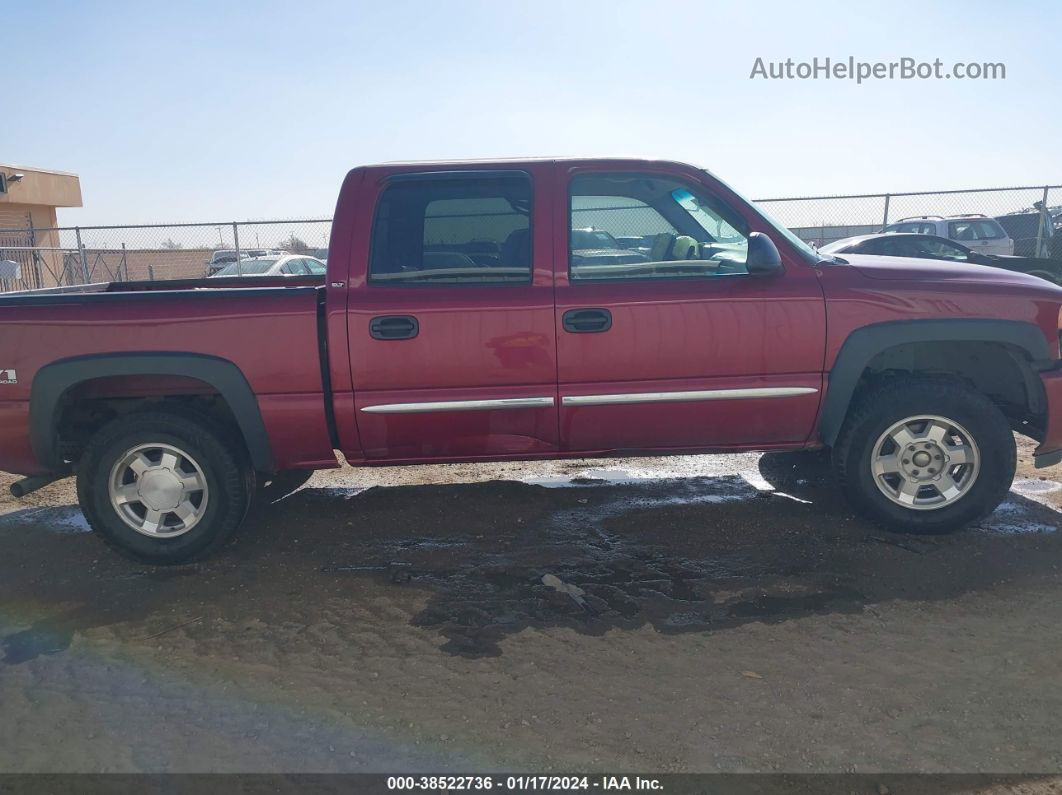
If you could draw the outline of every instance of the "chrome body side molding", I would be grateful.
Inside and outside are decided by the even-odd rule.
[[[762,388],[748,388],[663,392],[629,393],[597,395],[567,396],[562,397],[562,406],[585,406],[631,404],[659,402],[685,402],[715,400],[778,398],[798,396],[816,393],[818,389],[807,387],[766,387]]]
[[[532,408],[548,408],[554,405],[554,397],[527,397],[525,398],[514,398],[400,403],[364,406],[361,411],[367,413],[386,413],[390,414],[467,411],[517,409]]]

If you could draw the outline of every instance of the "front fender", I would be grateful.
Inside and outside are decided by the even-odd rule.
[[[1032,323],[1006,320],[955,318],[894,321],[872,324],[854,330],[844,342],[829,373],[828,384],[820,422],[820,437],[824,444],[831,447],[838,437],[858,382],[868,364],[879,354],[890,348],[920,342],[982,342],[1011,345],[1023,351],[1034,365],[1046,366],[1052,357],[1041,328]]]

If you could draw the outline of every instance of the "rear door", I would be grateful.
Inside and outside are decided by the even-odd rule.
[[[476,169],[417,172],[406,169],[370,169],[361,188],[361,222],[355,230],[348,307],[348,332],[356,418],[365,457],[378,460],[457,460],[490,456],[533,456],[557,451],[556,364],[550,224],[549,164],[517,169]]]
[[[555,209],[557,233],[557,333],[562,448],[575,451],[669,450],[781,445],[803,442],[812,430],[821,391],[825,327],[825,302],[812,266],[787,259],[784,273],[765,277],[750,275],[744,263],[749,232],[769,230],[763,219],[742,217],[733,194],[692,170],[688,175],[643,168],[633,170],[589,164],[560,164]]]

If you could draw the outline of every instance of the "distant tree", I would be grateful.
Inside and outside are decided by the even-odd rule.
[[[161,242],[160,246],[162,249],[175,250],[182,249],[183,245],[175,241],[171,238],[167,238],[167,239]]]
[[[304,241],[292,233],[288,238],[278,242],[277,247],[282,250],[286,250],[291,252],[302,253],[308,251],[309,247]]]

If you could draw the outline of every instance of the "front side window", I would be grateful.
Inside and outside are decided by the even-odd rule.
[[[411,285],[529,283],[531,276],[531,183],[528,175],[516,174],[512,176],[427,177],[396,181],[385,189],[378,203],[372,238],[369,279],[372,284]]]
[[[595,173],[576,176],[571,183],[569,267],[572,281],[609,279],[690,278],[747,274],[748,228],[743,218],[717,199],[670,178],[653,175]]]
[[[867,240],[859,246],[859,252],[867,254],[887,256],[897,256],[898,241],[903,238],[887,237],[882,238]]]
[[[964,262],[968,260],[968,251],[957,245],[941,239],[931,238],[919,242],[926,255],[933,258]]]

